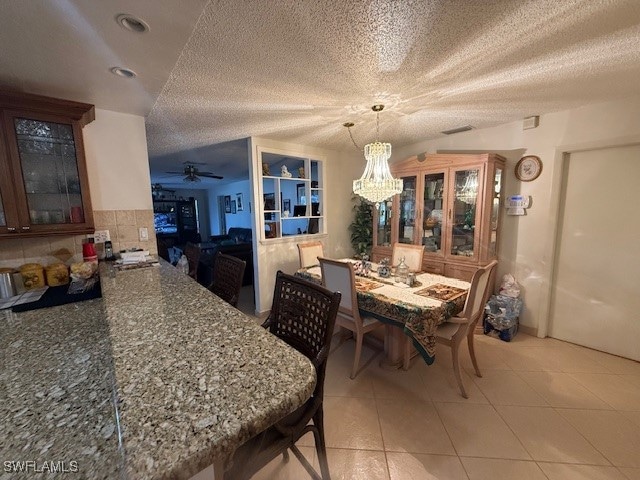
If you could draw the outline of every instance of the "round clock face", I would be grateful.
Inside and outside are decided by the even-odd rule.
[[[535,156],[525,156],[520,159],[515,168],[515,174],[518,179],[522,181],[531,181],[537,178],[540,174],[542,170],[542,163],[539,157]]]

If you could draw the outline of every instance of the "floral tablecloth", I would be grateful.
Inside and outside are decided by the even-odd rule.
[[[396,283],[394,278],[381,278],[376,274],[377,267],[374,263],[369,277],[356,276],[356,286],[359,310],[365,315],[373,316],[382,322],[403,328],[405,334],[411,338],[415,347],[428,365],[434,362],[436,341],[434,336],[437,326],[462,310],[470,284],[464,281],[435,274],[423,273],[415,276],[420,285],[412,288],[404,284]],[[297,270],[296,276],[321,284],[321,271],[319,265]],[[447,302],[428,295],[445,298],[456,297]]]

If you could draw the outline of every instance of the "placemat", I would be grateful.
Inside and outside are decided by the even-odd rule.
[[[427,297],[436,299],[442,301],[451,301],[465,294],[468,290],[452,286],[444,285],[445,284],[435,284],[415,292],[415,294]]]
[[[356,285],[356,290],[363,292],[366,292],[383,286],[383,284],[381,283],[366,279],[360,277],[356,277],[355,281]]]

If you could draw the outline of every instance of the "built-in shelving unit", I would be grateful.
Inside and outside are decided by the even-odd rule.
[[[323,161],[319,159],[304,158],[280,152],[263,150],[258,153],[261,162],[260,193],[262,200],[259,211],[262,220],[261,239],[266,240],[298,235],[312,235],[325,232],[324,211],[324,182]]]

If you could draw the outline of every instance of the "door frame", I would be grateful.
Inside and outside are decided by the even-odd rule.
[[[557,258],[561,219],[559,215],[561,211],[561,202],[565,194],[565,187],[562,181],[564,173],[567,167],[570,154],[587,151],[640,145],[640,135],[634,135],[625,137],[561,146],[556,148],[552,177],[549,217],[555,219],[550,224],[543,238],[545,242],[544,258],[549,260],[543,263],[544,267],[541,277],[542,286],[540,292],[538,324],[537,329],[537,337],[544,338],[548,336],[551,308],[553,300],[553,292],[557,272],[555,268]]]

